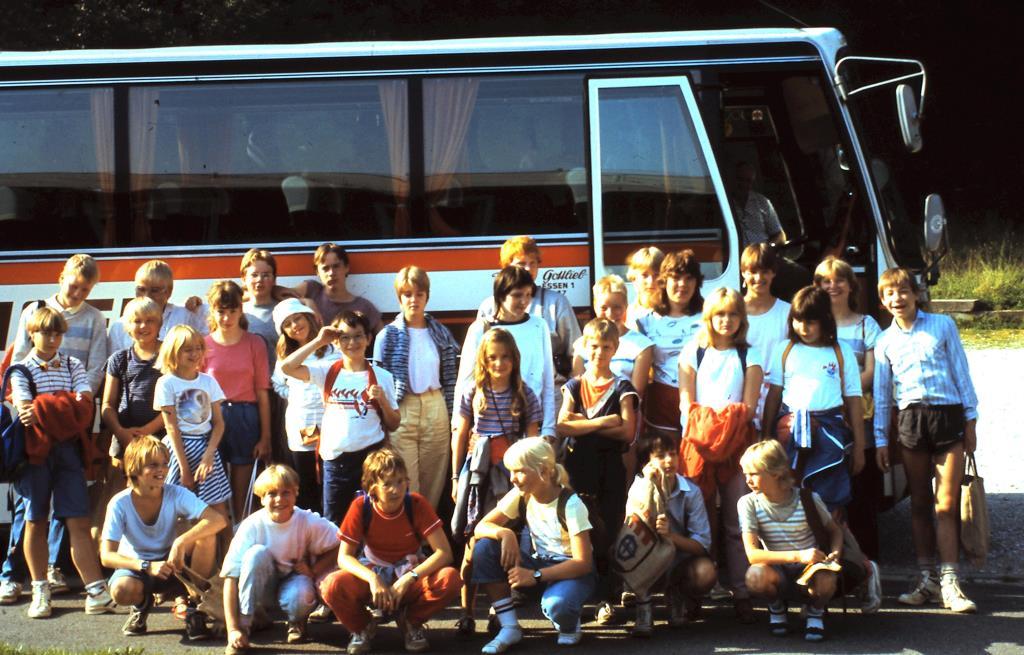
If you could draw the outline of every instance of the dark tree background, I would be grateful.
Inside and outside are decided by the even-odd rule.
[[[794,26],[794,22],[756,0],[725,2],[674,0],[404,0],[396,2],[229,0],[181,0],[149,3],[120,0],[6,0],[0,28],[0,47],[4,50],[153,47],[181,45],[423,39],[480,36]],[[923,59],[929,71],[923,158],[931,186],[943,193],[953,214],[972,221],[988,214],[1019,222],[1024,215],[1014,202],[1024,180],[1020,160],[1024,141],[1013,117],[1020,70],[1017,2],[908,0],[769,0],[774,5],[809,25],[839,27],[857,54],[903,56]]]

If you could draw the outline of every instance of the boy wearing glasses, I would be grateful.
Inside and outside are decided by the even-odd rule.
[[[317,450],[323,461],[323,508],[325,518],[339,524],[360,486],[363,461],[369,453],[383,447],[388,433],[398,428],[400,421],[393,376],[387,371],[369,363],[365,355],[370,337],[371,323],[362,312],[344,311],[336,317],[330,326],[323,327],[316,338],[294,352],[281,362],[281,369],[284,374],[306,382],[312,381],[323,392],[325,408]],[[313,360],[305,362],[317,349],[334,344],[343,357],[335,362]]]
[[[168,331],[177,325],[188,325],[204,336],[208,334],[207,317],[207,310],[198,297],[190,297],[182,307],[169,302],[173,289],[173,276],[171,268],[166,262],[159,260],[150,260],[140,266],[135,275],[135,298],[148,297],[158,304],[162,312],[162,323],[159,334],[159,340],[163,341]],[[131,347],[133,342],[127,333],[121,321],[111,321],[108,336],[108,352],[112,353]]]

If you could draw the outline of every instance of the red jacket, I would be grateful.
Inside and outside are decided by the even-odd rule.
[[[33,407],[37,422],[26,429],[26,452],[29,462],[36,465],[43,464],[48,456],[53,443],[67,441],[77,437],[82,445],[83,463],[88,469],[92,462],[92,452],[91,429],[94,407],[93,402],[79,394],[67,391],[40,394],[33,400]]]
[[[686,432],[680,446],[680,456],[683,474],[691,479],[700,487],[706,501],[714,497],[717,485],[729,481],[739,470],[739,460],[745,450],[754,440],[755,433],[752,424],[746,418],[746,406],[741,403],[732,403],[719,411],[694,403],[689,408]]]

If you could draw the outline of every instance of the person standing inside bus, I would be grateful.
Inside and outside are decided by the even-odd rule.
[[[494,280],[494,305],[497,309],[494,318],[479,318],[470,325],[462,349],[462,353],[477,353],[485,331],[500,326],[512,335],[520,352],[520,371],[523,382],[531,389],[541,402],[543,418],[540,435],[554,438],[556,414],[553,359],[551,353],[551,341],[547,322],[528,312],[536,288],[531,274],[524,268],[508,266],[501,270]],[[461,357],[455,393],[456,398],[463,398],[474,383],[474,357]]]
[[[742,279],[745,289],[744,299],[749,327],[747,334],[747,342],[765,357],[765,368],[754,424],[760,430],[764,406],[768,390],[768,378],[771,372],[771,357],[776,345],[788,339],[790,304],[775,297],[771,292],[771,286],[776,274],[778,259],[773,249],[767,243],[749,245],[743,250],[740,261]]]
[[[74,357],[84,365],[91,393],[99,393],[108,351],[105,335],[106,319],[100,311],[85,301],[100,278],[97,262],[88,254],[75,254],[67,260],[58,279],[59,289],[52,297],[27,305],[20,318],[12,352],[12,362],[21,361],[31,353],[33,346],[27,327],[36,310],[44,306],[49,307],[61,315],[68,327],[59,350],[61,355]],[[16,494],[13,509],[8,551],[0,577],[0,605],[16,602],[22,589],[22,581],[27,573],[22,552],[18,545],[24,530],[24,500]],[[68,583],[57,564],[58,557],[65,532],[63,523],[58,520],[51,523],[49,535],[48,581],[53,594],[68,591]]]
[[[688,249],[666,255],[659,269],[658,284],[660,292],[654,311],[637,319],[637,330],[654,342],[653,381],[648,388],[644,414],[647,429],[670,435],[678,442],[680,433],[681,420],[678,372],[678,357],[683,348],[703,326],[702,317],[703,299],[700,293],[703,277],[698,260],[692,250]]]
[[[447,328],[425,312],[430,290],[430,281],[426,271],[416,266],[407,266],[400,270],[395,279],[395,288],[401,311],[380,333],[374,344],[374,359],[394,376],[401,423],[391,438],[393,446],[406,463],[411,491],[423,495],[433,507],[437,508],[445,485],[446,467],[438,464],[448,456],[458,360],[459,346]]]
[[[208,332],[206,323],[207,317],[207,310],[198,297],[189,297],[184,307],[169,302],[174,286],[172,269],[166,262],[159,260],[150,260],[140,266],[135,275],[135,297],[147,297],[155,301],[161,308],[163,319],[158,337],[162,342],[170,329],[178,325],[187,325],[205,336]],[[112,353],[131,347],[133,343],[122,321],[111,321],[108,333],[108,352]]]
[[[235,524],[240,523],[246,502],[246,492],[255,461],[268,459],[270,455],[270,371],[263,339],[247,331],[248,324],[242,310],[242,290],[234,281],[223,280],[213,284],[207,295],[210,311],[210,333],[205,339],[206,355],[202,371],[213,376],[226,395],[222,407],[224,433],[220,445],[221,455],[229,471]]]
[[[516,266],[529,272],[537,286],[528,313],[544,320],[548,326],[552,343],[556,384],[561,385],[571,374],[573,345],[581,334],[579,323],[572,306],[567,297],[560,292],[544,288],[543,284],[537,284],[541,256],[541,252],[534,239],[528,236],[517,236],[508,240],[502,245],[500,253],[500,267]],[[495,313],[494,297],[488,297],[482,302],[478,311],[477,318],[492,318]]]
[[[658,273],[665,254],[655,246],[648,246],[639,249],[630,254],[626,261],[627,269],[627,279],[633,284],[637,297],[636,301],[628,306],[625,320],[630,329],[636,329],[637,320],[642,317],[653,312],[660,296],[660,290],[657,284]]]
[[[293,289],[300,298],[308,298],[312,300],[319,311],[323,324],[330,325],[338,315],[345,311],[360,312],[369,321],[371,332],[367,335],[371,337],[379,332],[382,326],[380,312],[370,301],[349,291],[347,287],[347,280],[350,270],[349,258],[344,248],[331,242],[320,245],[316,250],[313,259],[318,280],[306,280]]]

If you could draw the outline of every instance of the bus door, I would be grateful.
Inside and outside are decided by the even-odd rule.
[[[738,239],[726,193],[689,78],[685,76],[590,80],[588,84],[590,151],[593,217],[593,263],[595,279],[614,272],[625,277],[627,255],[640,247],[652,245],[667,253],[686,248],[694,250],[705,277],[704,293],[720,286],[739,287]],[[636,300],[631,287],[630,300]]]

